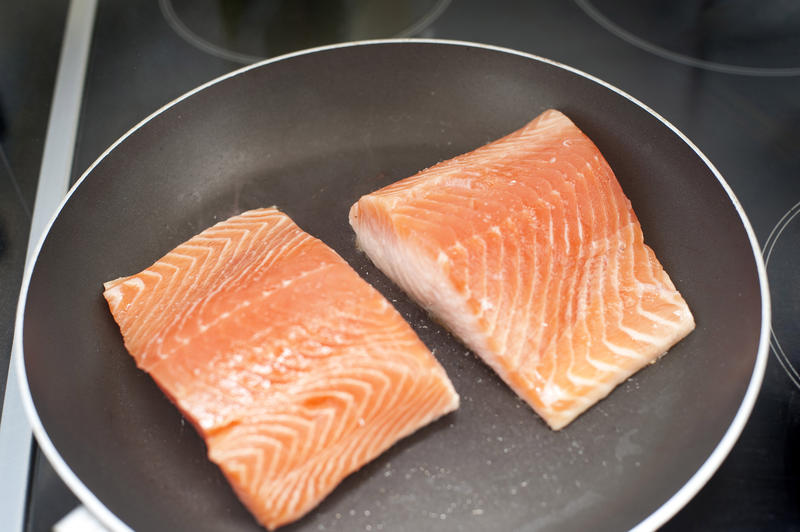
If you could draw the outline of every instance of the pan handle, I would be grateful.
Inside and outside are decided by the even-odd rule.
[[[109,532],[83,505],[79,505],[53,526],[53,532]]]

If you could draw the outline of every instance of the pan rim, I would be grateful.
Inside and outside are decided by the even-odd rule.
[[[689,502],[710,479],[730,452],[743,430],[755,404],[765,373],[769,350],[771,307],[766,271],[759,243],[744,209],[728,183],[717,169],[699,148],[671,123],[644,103],[611,84],[581,70],[547,58],[504,47],[467,41],[423,38],[395,38],[358,41],[321,46],[298,51],[267,59],[234,70],[198,86],[169,102],[136,124],[106,149],[83,173],[69,190],[46,225],[27,264],[21,286],[15,321],[15,331],[20,337],[17,347],[19,352],[14,354],[18,383],[24,409],[39,447],[59,476],[77,497],[103,525],[116,532],[133,530],[111,511],[83,482],[65,461],[49,437],[38,415],[27,379],[24,358],[24,311],[33,270],[45,241],[54,223],[74,193],[98,164],[121,143],[155,117],[195,94],[227,79],[266,65],[304,55],[336,49],[373,45],[428,44],[475,48],[509,54],[555,66],[596,83],[630,101],[658,120],[689,146],[692,150],[711,171],[731,201],[746,231],[756,265],[761,295],[761,324],[758,348],[752,374],[741,403],[731,423],[715,447],[703,463],[675,493],[631,530],[638,531],[653,530],[664,524]]]

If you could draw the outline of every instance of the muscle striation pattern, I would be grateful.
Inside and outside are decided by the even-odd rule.
[[[612,170],[594,144],[564,114],[550,109],[516,132],[473,151],[444,162],[360,198],[350,209],[350,222],[357,235],[357,243],[383,271],[487,362],[554,430],[562,428],[645,365],[655,360],[695,327],[690,310],[650,248],[644,244],[641,227]]]
[[[216,225],[185,242],[140,273],[106,283],[104,294],[129,352],[194,425],[207,444],[209,458],[220,466],[236,493],[261,524],[271,529],[295,520],[314,508],[340,481],[405,436],[458,407],[458,398],[443,369],[394,308],[326,245],[301,230],[288,216],[271,207],[246,212]]]

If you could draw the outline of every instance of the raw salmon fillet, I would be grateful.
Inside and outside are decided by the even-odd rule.
[[[299,228],[289,217],[273,208],[249,211],[216,225],[185,242],[140,273],[106,283],[104,295],[121,330],[128,351],[194,425],[207,444],[209,458],[219,466],[242,501],[260,523],[271,529],[299,518],[316,506],[340,481],[405,436],[458,407],[459,400],[445,372],[397,311],[334,251]]]
[[[596,146],[562,113],[550,109],[516,132],[480,148],[447,161],[360,198],[350,211],[350,222],[357,235],[357,243],[375,264],[492,367],[554,430],[562,428],[638,370],[659,357],[694,328],[693,315],[650,248],[644,244],[640,225],[614,174]]]

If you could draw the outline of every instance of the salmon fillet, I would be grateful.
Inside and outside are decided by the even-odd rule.
[[[387,275],[482,358],[520,396],[554,429],[562,428],[645,365],[655,360],[695,327],[690,310],[650,248],[644,244],[640,224],[612,171],[595,145],[564,114],[550,109],[516,132],[473,151],[441,163],[363,197],[351,208],[349,218],[360,248]]]
[[[261,524],[271,529],[299,518],[316,506],[344,478],[408,434],[457,408],[459,400],[442,367],[392,306],[329,247],[300,229],[289,217],[273,208],[245,212],[206,230],[182,244],[142,272],[106,283],[104,295],[123,336],[125,346],[140,368],[147,372],[196,428],[207,444],[209,458],[220,467],[238,496]]]

